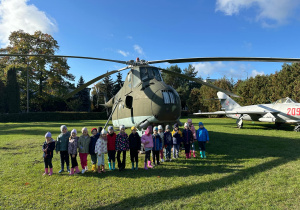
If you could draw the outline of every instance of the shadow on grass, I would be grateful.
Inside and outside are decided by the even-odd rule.
[[[244,180],[249,178],[256,174],[263,172],[287,163],[295,159],[283,158],[278,159],[274,160],[246,169],[220,179],[202,183],[182,186],[166,190],[159,191],[154,193],[149,193],[145,195],[141,196],[133,196],[116,203],[96,208],[94,209],[103,209],[126,208],[140,208],[149,207],[155,205],[164,201],[168,199],[168,202],[182,198],[187,198],[195,195],[218,190],[225,187]]]
[[[107,205],[95,209],[133,208],[141,208],[150,207],[166,200],[170,201],[202,194],[202,193],[215,191],[232,185],[236,183],[250,178],[257,174],[264,172],[298,159],[299,157],[297,150],[300,146],[300,141],[288,138],[258,136],[230,134],[214,132],[210,132],[212,141],[210,144],[207,144],[208,158],[204,160],[195,159],[187,160],[180,159],[173,162],[167,166],[151,170],[134,173],[126,172],[122,173],[111,173],[106,176],[127,177],[147,177],[156,176],[175,177],[201,176],[206,174],[223,173],[232,173],[229,175],[219,179],[208,182],[202,182],[197,184],[185,185],[166,190],[163,190],[139,196],[133,196],[112,204]],[[250,159],[264,159],[269,157],[276,158],[267,162],[248,168],[244,168],[242,164]],[[181,168],[172,168],[172,164],[178,164]],[[213,158],[209,159],[209,154],[213,154]],[[218,165],[212,166],[209,164],[216,164]],[[219,156],[225,158],[218,158]]]

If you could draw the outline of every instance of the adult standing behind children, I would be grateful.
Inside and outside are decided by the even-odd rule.
[[[70,132],[68,132],[66,125],[62,125],[60,128],[61,130],[61,134],[57,137],[56,148],[56,153],[60,152],[61,166],[61,170],[58,172],[60,173],[64,172],[64,163],[66,163],[67,169],[67,170],[70,174],[69,162],[68,145],[69,140],[70,136]]]
[[[197,135],[198,145],[199,143],[200,154],[201,158],[206,158],[205,152],[206,150],[206,143],[210,142],[209,141],[209,137],[207,129],[205,128],[202,122],[199,122],[199,130],[198,128],[196,135]]]
[[[95,152],[95,146],[98,139],[99,139],[100,133],[98,133],[97,128],[92,128],[91,132],[92,136],[90,137],[91,141],[90,139],[89,149],[89,153],[91,157],[92,165],[92,171],[95,172],[96,172],[97,156],[97,154]]]
[[[129,136],[129,141],[130,155],[132,166],[131,170],[138,170],[138,154],[141,148],[141,138],[137,132],[136,126],[135,128],[134,126],[130,128],[132,132]],[[134,168],[134,161],[136,162],[136,166]]]

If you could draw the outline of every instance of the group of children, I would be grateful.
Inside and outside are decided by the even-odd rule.
[[[78,138],[76,128],[69,133],[65,125],[61,125],[61,134],[57,137],[57,141],[53,140],[51,133],[47,132],[45,136],[46,140],[43,146],[45,169],[44,175],[48,174],[50,177],[53,173],[52,157],[55,149],[56,153],[60,152],[61,166],[59,173],[64,172],[64,166],[66,162],[67,171],[71,175],[80,173],[77,160],[77,154],[79,153],[80,160],[82,169],[81,174],[85,173],[88,169],[87,162],[87,156],[90,154],[92,162],[92,172],[105,173],[105,154],[108,153],[108,162],[109,170],[115,170],[115,158],[117,152],[117,159],[119,171],[125,170],[126,160],[126,151],[130,151],[130,157],[132,165],[132,170],[138,170],[138,155],[141,149],[142,143],[145,151],[145,156],[144,169],[153,168],[156,164],[158,165],[166,159],[166,161],[171,161],[171,150],[173,147],[173,159],[179,158],[180,145],[183,143],[185,150],[186,159],[190,159],[193,151],[193,157],[196,157],[195,152],[195,141],[198,141],[201,158],[206,158],[205,151],[205,146],[209,139],[208,131],[204,127],[202,122],[199,123],[199,128],[197,132],[190,119],[184,125],[183,131],[181,132],[177,123],[175,123],[171,132],[171,127],[167,125],[164,133],[162,125],[155,126],[152,131],[152,126],[148,126],[144,134],[140,137],[135,126],[131,127],[131,133],[129,136],[125,131],[125,126],[120,126],[120,133],[116,134],[112,126],[108,126],[108,133],[103,129],[92,128],[90,137],[86,127],[82,128],[82,135]],[[150,157],[152,151],[153,166]],[[70,167],[69,155],[71,159],[71,170]],[[121,153],[123,156],[121,161]]]

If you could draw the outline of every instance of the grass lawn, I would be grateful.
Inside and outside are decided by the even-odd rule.
[[[42,146],[46,132],[50,131],[55,138],[59,135],[60,124],[66,124],[70,130],[75,127],[79,132],[84,125],[89,129],[104,125],[105,121],[88,121],[21,123],[0,123],[0,209],[22,209],[26,208],[45,209],[59,208],[64,209],[78,209],[82,208],[99,209],[127,209],[131,208],[160,209],[259,209],[300,209],[300,159],[300,144],[299,133],[293,132],[293,126],[285,125],[279,130],[272,129],[273,124],[244,122],[244,129],[237,129],[233,119],[213,119],[203,118],[201,120],[209,132],[211,142],[207,146],[207,159],[198,159],[184,160],[184,151],[180,152],[181,157],[175,161],[166,163],[148,171],[142,170],[144,155],[139,155],[139,171],[130,171],[131,165],[128,152],[127,159],[127,170],[120,172],[116,170],[101,174],[88,172],[83,175],[68,176],[66,172],[62,174],[58,174],[60,167],[59,155],[55,154],[53,159],[54,173],[51,177],[47,176],[43,177],[44,167],[42,155]],[[90,170],[91,162],[89,156],[88,161]],[[200,120],[194,119],[194,124]],[[199,151],[197,147],[197,153],[199,158]],[[182,118],[182,122],[187,120]]]

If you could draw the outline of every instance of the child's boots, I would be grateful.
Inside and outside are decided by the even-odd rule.
[[[196,158],[195,151],[193,151],[193,157]]]
[[[45,174],[44,172],[43,176],[48,174],[48,168],[45,168]]]
[[[105,172],[105,167],[106,166],[102,165],[102,172],[105,173],[106,171]]]
[[[132,162],[132,166],[131,170],[132,170],[136,169],[134,167],[134,162]]]
[[[61,168],[62,169],[58,172],[60,173],[64,172],[64,165],[62,163]]]
[[[203,153],[204,152],[200,151],[200,157],[203,158]]]
[[[50,168],[50,172],[49,175],[50,177],[53,173],[53,168]]]
[[[144,164],[144,169],[147,170],[148,170],[146,161]]]
[[[75,174],[81,173],[80,172],[80,171],[77,165],[75,168]]]
[[[138,170],[138,162],[136,162],[136,165],[135,170]]]
[[[202,154],[203,154],[203,158],[206,158],[205,151],[203,151]]]
[[[112,170],[111,163],[112,162],[108,162],[109,170]]]
[[[98,166],[98,173],[102,173],[100,166]]]
[[[74,175],[74,168],[71,168],[71,170],[69,174],[70,175]]]
[[[68,164],[67,167],[67,172],[70,173],[70,168]]]
[[[92,171],[95,172],[96,172],[96,164],[92,164]]]
[[[151,161],[148,161],[148,166],[149,168],[153,168],[152,164],[151,166]]]
[[[113,162],[113,170],[115,170],[115,162]]]

